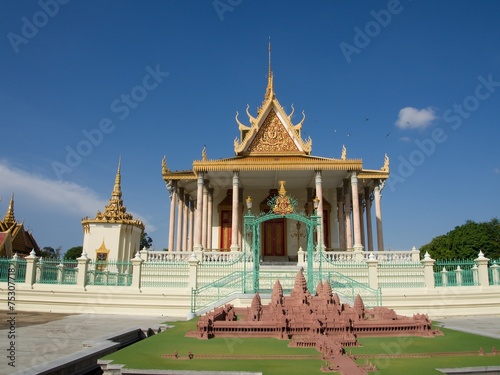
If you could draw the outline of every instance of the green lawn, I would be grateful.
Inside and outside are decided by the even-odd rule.
[[[183,337],[186,332],[196,328],[196,321],[167,323],[174,327],[131,346],[103,358],[112,360],[117,364],[125,364],[127,368],[148,369],[169,369],[227,371],[261,371],[265,374],[321,374],[320,367],[322,363],[318,352],[311,348],[287,348],[288,341],[273,339],[247,338],[217,338],[209,340],[201,340]],[[357,361],[364,364],[368,360],[376,365],[379,371],[373,374],[393,375],[398,374],[441,374],[434,368],[473,366],[500,365],[500,356],[468,357],[394,358],[376,358],[371,355],[383,354],[427,353],[477,351],[482,346],[486,353],[490,353],[493,346],[500,349],[500,340],[441,328],[445,335],[432,338],[408,337],[360,338],[361,347],[347,348],[353,355],[368,355],[370,359],[362,358]],[[317,355],[318,359],[302,359],[298,360],[282,359],[267,360],[259,359],[197,359],[197,354],[210,355],[251,355],[257,358],[261,355],[286,355],[290,356]],[[172,354],[177,351],[184,358],[190,350],[195,357],[191,360],[162,358],[162,354]]]

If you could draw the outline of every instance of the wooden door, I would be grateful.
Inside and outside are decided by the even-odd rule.
[[[228,210],[223,210],[220,214],[220,226],[219,249],[229,251],[231,246],[232,226],[232,212]]]
[[[263,223],[263,256],[284,256],[286,244],[285,243],[285,219],[281,218],[279,219],[269,220]]]

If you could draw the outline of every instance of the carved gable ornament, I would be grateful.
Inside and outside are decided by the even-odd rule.
[[[273,109],[269,113],[252,142],[248,147],[248,151],[252,153],[300,153],[299,149]]]

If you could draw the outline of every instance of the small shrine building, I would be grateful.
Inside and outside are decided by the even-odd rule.
[[[110,260],[130,260],[139,250],[141,236],[144,230],[144,225],[141,220],[134,219],[123,204],[121,186],[121,181],[120,162],[119,162],[111,197],[103,212],[98,211],[95,218],[83,218],[81,222],[84,234],[83,247],[83,251],[91,258],[102,262]]]
[[[209,159],[205,147],[202,152],[202,159],[193,161],[192,170],[172,171],[167,164],[165,156],[162,162],[162,175],[170,195],[170,212],[168,250],[180,252],[206,250],[229,251],[241,251],[243,247],[243,218],[247,211],[257,216],[271,210],[267,203],[282,190],[293,196],[301,210],[308,216],[316,214],[322,224],[322,231],[318,231],[317,240],[326,249],[384,251],[381,194],[385,181],[389,176],[389,157],[381,158],[382,168],[373,170],[364,168],[362,160],[348,158],[345,145],[340,153],[340,158],[312,156],[312,139],[302,139],[302,128],[305,124],[305,114],[299,123],[292,123],[293,105],[290,114],[279,103],[274,90],[273,75],[269,58],[268,80],[264,99],[255,116],[250,113],[247,106],[248,125],[241,122],[237,112],[236,117],[239,133],[233,144],[235,156],[216,160]],[[300,247],[305,247],[306,239],[299,222],[283,217],[261,223],[261,257],[271,260],[295,257]]]

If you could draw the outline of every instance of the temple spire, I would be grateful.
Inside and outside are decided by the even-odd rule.
[[[121,155],[118,162],[118,167],[115,179],[115,182],[112,194],[112,198],[113,197],[121,198],[122,194],[121,189],[121,171],[120,173],[121,165]]]
[[[269,37],[268,52],[268,84],[266,90],[266,94],[265,98],[268,99],[274,96],[273,79],[273,75],[271,65],[271,42]]]
[[[15,223],[14,210],[14,193],[12,193],[12,194],[7,211],[4,217],[3,222],[8,225]]]

